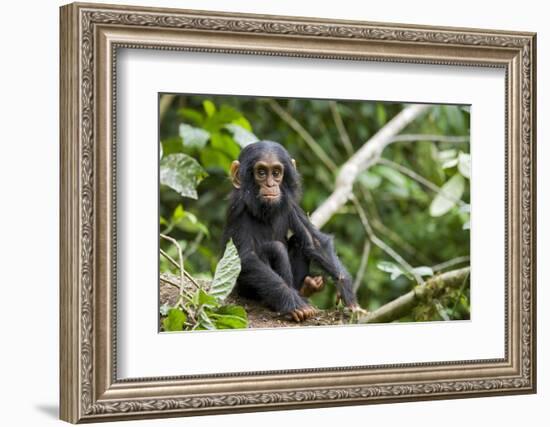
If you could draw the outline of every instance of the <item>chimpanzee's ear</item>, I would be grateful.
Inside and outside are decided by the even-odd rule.
[[[231,178],[233,186],[238,189],[240,188],[241,184],[239,176],[240,167],[240,163],[238,160],[234,160],[231,165],[230,170]]]
[[[291,159],[292,165],[293,165],[295,170],[297,170],[296,164],[296,160],[293,158]]]

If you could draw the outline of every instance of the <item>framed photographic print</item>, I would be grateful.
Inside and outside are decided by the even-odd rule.
[[[87,4],[73,4],[61,7],[61,419],[72,422],[143,418],[525,393],[536,391],[535,278],[535,80],[535,34],[527,33]]]

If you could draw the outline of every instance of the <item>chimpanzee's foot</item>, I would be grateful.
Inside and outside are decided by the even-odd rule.
[[[364,315],[368,314],[368,311],[359,306],[357,303],[355,303],[348,306],[348,308],[353,312],[351,313],[356,313],[360,315]]]
[[[305,276],[302,286],[300,290],[300,294],[305,297],[309,297],[314,293],[322,290],[324,285],[324,281],[322,276],[317,276],[313,277],[309,276]]]
[[[317,311],[315,308],[309,305],[307,305],[300,308],[298,308],[290,312],[290,314],[293,320],[297,322],[302,322],[315,315]]]

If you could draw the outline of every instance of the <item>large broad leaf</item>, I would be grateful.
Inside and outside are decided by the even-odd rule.
[[[191,126],[184,123],[179,126],[179,133],[183,141],[183,145],[187,147],[200,149],[204,148],[207,142],[210,137],[210,133],[203,129]]]
[[[214,296],[220,300],[224,300],[232,290],[236,282],[238,276],[241,270],[241,263],[237,249],[231,240],[227,243],[223,257],[217,265],[209,294]]]
[[[168,186],[176,191],[185,197],[196,199],[198,198],[196,190],[197,185],[208,175],[196,160],[189,156],[183,153],[176,153],[163,157],[160,163],[160,180],[161,184]]]
[[[462,175],[457,173],[441,187],[440,191],[430,205],[430,215],[433,217],[438,217],[443,215],[452,209],[460,199],[464,191],[465,181]]]
[[[251,132],[243,127],[239,125],[234,123],[230,123],[225,126],[231,133],[235,141],[243,148],[250,144],[258,141],[259,139]]]
[[[183,330],[183,327],[186,321],[186,314],[178,309],[173,308],[168,311],[168,315],[163,321],[163,326],[165,331],[179,331]]]
[[[237,329],[246,328],[248,325],[247,313],[243,307],[236,305],[228,305],[226,306],[220,307],[212,317],[214,319],[215,323],[217,329]]]

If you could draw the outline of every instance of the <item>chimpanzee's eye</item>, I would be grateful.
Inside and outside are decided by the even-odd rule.
[[[260,169],[258,170],[258,174],[260,177],[264,177],[266,174],[266,173],[265,169]]]
[[[278,177],[280,175],[280,171],[276,169],[273,171],[273,176],[276,177]]]

